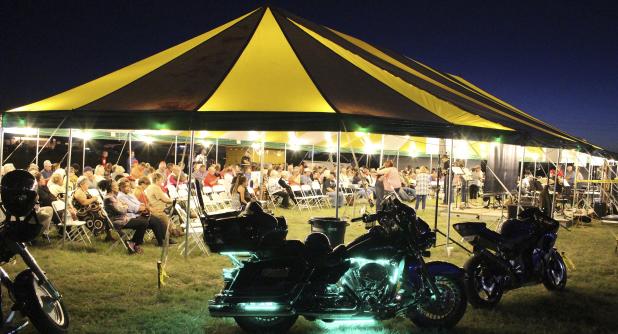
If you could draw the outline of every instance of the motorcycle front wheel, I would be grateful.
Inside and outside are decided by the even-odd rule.
[[[294,324],[298,317],[296,314],[295,316],[283,317],[236,317],[234,318],[237,324],[245,331],[249,333],[261,333],[259,334],[268,333],[286,333]]]
[[[498,281],[495,274],[480,256],[474,255],[468,260],[464,266],[466,279],[465,282],[466,288],[466,292],[469,302],[473,307],[478,308],[490,309],[496,306],[499,302],[503,294],[503,290]]]
[[[567,280],[567,271],[566,266],[562,257],[558,252],[553,252],[550,256],[545,266],[545,271],[543,277],[543,283],[546,288],[551,291],[555,291],[562,290],[565,288]]]
[[[22,311],[30,320],[36,329],[41,333],[62,334],[68,332],[69,322],[69,317],[62,300],[54,300],[51,295],[45,288],[40,285],[38,280],[31,270],[27,269],[16,276],[13,287],[13,291],[18,302],[23,305]]]
[[[452,328],[457,324],[464,314],[467,306],[467,302],[464,285],[462,280],[454,277],[438,275],[434,277],[436,286],[440,292],[438,297],[433,296],[418,305],[407,314],[410,320],[419,327],[428,328]]]

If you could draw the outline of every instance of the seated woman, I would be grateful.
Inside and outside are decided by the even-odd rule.
[[[152,175],[152,184],[148,180],[141,179],[138,184],[141,182],[141,187],[144,188],[145,197],[148,203],[151,215],[156,217],[164,223],[168,232],[173,236],[181,236],[183,233],[180,228],[175,228],[171,223],[168,215],[164,212],[174,201],[162,190],[166,183],[164,174],[157,172]]]
[[[141,245],[143,244],[144,235],[148,226],[148,222],[147,220],[129,216],[128,206],[118,199],[117,195],[119,191],[118,182],[105,180],[99,183],[99,185],[103,191],[106,191],[106,195],[104,201],[105,210],[116,228],[125,229],[134,229],[135,231],[131,240],[126,243],[130,254],[137,253],[142,253]]]
[[[150,215],[146,205],[140,202],[137,197],[133,195],[129,179],[125,178],[118,183],[119,191],[117,194],[117,199],[121,201],[127,208],[126,214],[129,219],[142,220],[147,223],[147,228],[152,230],[157,241],[157,246],[163,246],[166,235],[166,226],[164,222],[155,216]],[[175,244],[175,241],[169,240],[170,244]]]
[[[73,206],[77,211],[77,218],[82,221],[86,221],[86,227],[92,231],[92,233],[96,236],[105,230],[106,236],[106,241],[112,241],[116,240],[112,237],[111,228],[106,222],[105,214],[99,204],[98,199],[92,196],[88,191],[89,183],[86,177],[80,177],[77,182],[77,188],[73,195],[73,200],[72,202]]]
[[[237,210],[243,210],[250,201],[251,197],[248,190],[248,183],[247,179],[244,174],[240,174],[236,176],[236,177],[231,189],[231,203],[232,209]]]
[[[53,195],[58,198],[63,197],[66,192],[66,188],[64,183],[63,181],[63,177],[62,175],[58,173],[54,173],[50,178],[49,183],[48,181],[47,186],[52,195]]]

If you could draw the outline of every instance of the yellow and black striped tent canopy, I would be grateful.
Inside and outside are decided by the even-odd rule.
[[[502,101],[461,78],[438,71],[421,63],[387,50],[376,47],[344,33],[313,23],[279,9],[262,7],[196,37],[97,79],[53,96],[3,113],[4,126],[56,127],[92,129],[242,130],[295,131],[361,131],[375,133],[484,140],[499,140],[516,144],[569,147],[588,146],[588,144],[545,123]]]

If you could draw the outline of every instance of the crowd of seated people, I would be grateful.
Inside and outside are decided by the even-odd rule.
[[[50,207],[52,201],[64,199],[68,192],[70,200],[66,211],[75,219],[86,222],[86,226],[94,236],[102,236],[104,241],[114,241],[118,238],[115,232],[127,229],[136,230],[129,244],[132,251],[140,253],[145,231],[152,230],[157,244],[162,245],[166,235],[176,237],[184,235],[183,227],[173,219],[174,209],[170,210],[174,202],[168,188],[174,187],[178,189],[190,181],[186,172],[190,168],[192,178],[211,190],[216,187],[226,192],[232,209],[241,210],[252,200],[270,200],[283,208],[291,208],[298,203],[298,192],[292,191],[293,187],[307,186],[327,197],[332,207],[351,204],[348,195],[354,194],[354,198],[365,199],[372,205],[380,206],[380,199],[389,192],[397,192],[402,200],[411,201],[418,199],[415,207],[425,209],[427,196],[434,193],[430,183],[437,177],[425,167],[397,169],[389,159],[379,168],[347,166],[340,170],[340,186],[337,190],[337,171],[334,165],[328,166],[319,165],[309,166],[304,162],[298,165],[266,164],[262,170],[255,162],[245,159],[236,164],[221,165],[214,163],[208,164],[208,159],[200,159],[188,169],[181,163],[177,164],[161,161],[155,166],[132,159],[130,171],[121,166],[106,162],[92,167],[88,166],[80,173],[80,166],[76,164],[67,168],[47,160],[43,162],[42,168],[32,163],[27,170],[37,177],[41,207]],[[52,215],[51,221],[61,230],[61,219]],[[15,167],[7,163],[2,169],[2,173],[7,173]]]

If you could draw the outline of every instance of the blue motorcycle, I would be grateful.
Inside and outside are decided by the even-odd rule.
[[[286,332],[300,316],[312,321],[334,322],[344,320],[382,320],[400,316],[408,318],[419,327],[447,328],[455,326],[464,314],[467,306],[463,270],[453,264],[442,262],[425,262],[424,258],[430,255],[427,250],[434,244],[435,234],[423,220],[417,217],[415,211],[392,195],[385,199],[382,211],[376,214],[366,214],[351,221],[365,223],[368,232],[350,243],[332,248],[327,237],[321,233],[311,233],[304,242],[296,240],[286,240],[287,226],[283,217],[276,218],[263,212],[257,203],[251,203],[245,213],[207,216],[203,220],[205,240],[211,250],[229,256],[235,267],[223,269],[224,287],[209,304],[210,315],[216,317],[233,317],[239,326],[247,332]]]
[[[560,226],[557,221],[544,215],[538,208],[530,208],[523,211],[517,219],[510,219],[504,222],[499,233],[489,230],[484,223],[461,223],[453,225],[454,229],[468,242],[473,246],[473,254],[464,265],[466,290],[470,304],[478,308],[492,308],[497,305],[506,291],[516,289],[524,286],[542,283],[549,290],[564,290],[567,280],[567,270],[563,259],[559,253],[554,247],[557,237],[557,232]]]

